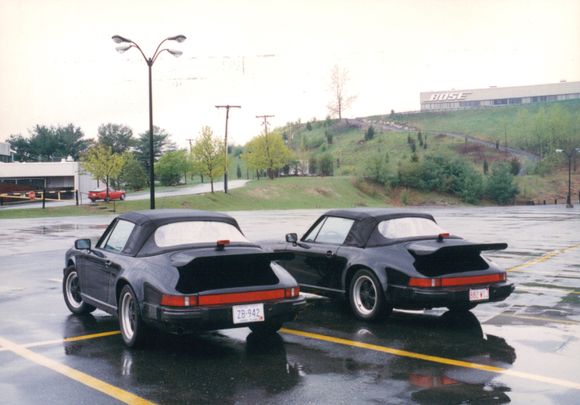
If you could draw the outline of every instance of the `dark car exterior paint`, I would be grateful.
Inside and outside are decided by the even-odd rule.
[[[160,305],[159,294],[180,295],[176,288],[179,277],[178,265],[183,264],[174,258],[179,255],[179,259],[187,258],[244,255],[272,255],[272,261],[277,257],[264,251],[261,247],[248,243],[236,243],[223,249],[218,249],[215,244],[196,245],[162,249],[156,252],[144,249],[147,241],[158,227],[164,224],[189,220],[225,222],[240,229],[235,219],[224,214],[201,211],[185,210],[157,210],[126,213],[114,219],[100,238],[95,247],[90,250],[72,248],[65,254],[66,267],[75,266],[78,272],[83,301],[113,315],[117,315],[119,294],[124,285],[130,285],[136,294],[143,320],[147,323],[172,332],[181,333],[198,330],[250,326],[246,324],[233,324],[231,311],[233,304],[198,307],[177,308]],[[306,302],[302,296],[263,302],[266,319],[276,318],[282,321],[292,320]],[[297,283],[289,273],[280,266],[273,263],[272,268],[278,280],[277,284],[234,288],[218,289],[203,293],[218,294],[245,291],[257,291],[297,287]],[[105,238],[120,220],[128,221],[135,225],[123,249],[119,252],[112,252],[102,248]]]

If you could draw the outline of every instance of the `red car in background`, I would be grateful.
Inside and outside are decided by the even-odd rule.
[[[97,200],[102,200],[106,201],[119,199],[120,200],[124,200],[127,193],[123,190],[116,190],[112,188],[109,188],[109,194],[107,199],[107,192],[106,188],[100,188],[88,192],[88,197],[93,203]]]

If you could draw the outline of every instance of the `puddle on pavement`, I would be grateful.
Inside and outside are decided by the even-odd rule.
[[[109,225],[105,224],[57,224],[53,225],[44,225],[30,228],[22,229],[18,231],[23,233],[37,235],[44,235],[60,233],[83,230],[94,229],[104,230]]]

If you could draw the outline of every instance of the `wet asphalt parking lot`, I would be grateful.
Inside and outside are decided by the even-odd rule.
[[[373,325],[355,320],[342,303],[311,295],[307,309],[272,338],[259,338],[245,328],[212,332],[188,337],[157,335],[146,349],[128,350],[122,343],[116,319],[98,310],[90,317],[72,317],[62,300],[61,285],[64,252],[76,238],[98,238],[112,217],[0,220],[0,404],[112,403],[278,403],[345,404],[355,403],[422,404],[486,403],[580,404],[580,208],[568,209],[561,206],[528,207],[419,209],[432,213],[445,229],[474,241],[509,243],[507,250],[486,255],[509,270],[509,278],[516,283],[516,291],[504,302],[480,305],[468,314],[459,317],[440,309],[428,311],[397,311],[385,321]],[[281,239],[287,231],[302,234],[322,211],[233,212],[250,240]]]

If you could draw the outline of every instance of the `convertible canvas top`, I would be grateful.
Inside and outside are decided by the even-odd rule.
[[[159,209],[155,210],[150,210],[129,212],[119,215],[118,220],[128,220],[136,225],[122,253],[133,256],[138,254],[145,242],[150,236],[159,226],[171,223],[186,221],[201,221],[222,222],[227,223],[237,228],[243,234],[236,220],[232,217],[226,214],[199,210],[181,209]]]
[[[354,209],[345,209],[331,210],[325,213],[324,216],[331,216],[352,219],[355,221],[344,243],[346,245],[360,247],[381,245],[385,243],[386,239],[376,232],[374,232],[378,224],[383,221],[391,219],[409,217],[417,217],[424,218],[435,221],[432,215],[418,212],[406,211],[399,209],[369,208],[358,208]]]

